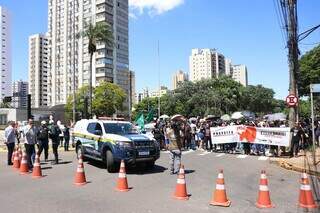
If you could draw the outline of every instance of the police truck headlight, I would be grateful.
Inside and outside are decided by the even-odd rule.
[[[119,147],[124,148],[132,148],[133,147],[133,143],[131,142],[117,141],[116,143]]]

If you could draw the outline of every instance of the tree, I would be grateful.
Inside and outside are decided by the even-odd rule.
[[[89,89],[89,87],[90,86],[86,85],[77,90],[76,95],[77,99],[76,100],[76,112],[82,113],[81,114],[83,118],[87,107],[85,103],[85,98],[88,98],[87,93]],[[72,119],[73,98],[71,94],[70,95],[67,100],[67,102],[65,106],[65,110],[66,116],[68,119]]]
[[[92,75],[93,69],[92,71],[93,55],[97,49],[97,43],[99,42],[103,42],[105,43],[107,47],[113,47],[113,35],[111,26],[105,22],[99,22],[94,25],[91,23],[87,24],[84,31],[79,34],[89,40],[88,45],[88,51],[90,55],[89,78],[89,84],[90,112],[91,117],[92,115],[92,109],[93,111],[92,104],[92,93],[93,95],[92,86]]]
[[[95,115],[100,116],[111,116],[119,110],[123,110],[123,104],[126,98],[126,94],[124,90],[122,88],[115,84],[107,82],[101,82],[99,86],[95,88],[94,94],[93,105],[93,111]]]
[[[298,83],[299,96],[309,96],[310,92],[309,85],[311,84],[320,83],[320,45],[317,46],[310,51],[303,55],[299,61],[300,69],[300,77]]]

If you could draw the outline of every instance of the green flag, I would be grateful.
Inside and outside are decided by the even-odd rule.
[[[145,129],[144,128],[144,117],[143,113],[140,113],[135,121],[137,123],[141,130]]]
[[[154,109],[151,109],[148,113],[146,117],[146,121],[149,122],[153,121],[154,117]]]

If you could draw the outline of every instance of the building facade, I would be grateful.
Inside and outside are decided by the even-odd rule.
[[[11,19],[9,11],[4,8],[0,6],[0,101],[2,102],[3,98],[7,96],[12,96],[12,78],[11,45]]]
[[[192,49],[192,52],[190,57],[189,58],[189,67],[190,81],[196,82],[197,81],[204,79],[218,78],[220,76],[226,73],[225,66],[225,57],[214,49]]]
[[[128,0],[48,0],[48,26],[50,57],[50,62],[51,66],[50,73],[49,89],[50,99],[50,105],[65,104],[69,95],[73,94],[74,84],[76,89],[84,85],[89,83],[90,72],[92,72],[93,81],[92,86],[98,85],[100,81],[106,81],[115,83],[122,87],[129,96],[130,90],[127,86],[129,83],[129,62],[128,39]],[[93,57],[93,65],[92,70],[89,70],[90,58],[88,51],[88,39],[85,37],[77,37],[78,33],[84,31],[88,23],[94,24],[105,20],[112,28],[114,40],[114,47],[109,47],[102,43],[97,43],[97,50]]]
[[[12,107],[17,108],[26,108],[27,106],[28,85],[28,82],[20,80],[18,81],[14,81],[12,85],[13,96],[12,99]]]
[[[244,86],[247,86],[248,84],[248,78],[247,67],[244,65],[232,65],[232,78],[236,81],[240,83]]]
[[[188,75],[181,70],[178,71],[173,75],[172,80],[172,86],[173,90],[177,89],[177,88],[179,84],[180,83],[184,82],[188,80]]]
[[[40,34],[36,34],[29,37],[29,59],[28,70],[29,94],[31,94],[31,106],[36,108],[48,106],[49,102],[49,90],[48,83],[49,77],[48,79],[50,68],[49,61],[48,36]]]

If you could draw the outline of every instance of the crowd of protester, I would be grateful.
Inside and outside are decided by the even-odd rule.
[[[244,143],[237,142],[237,143],[214,144],[211,137],[210,130],[211,127],[216,127],[232,125],[241,125],[261,127],[288,127],[288,121],[269,121],[261,119],[262,120],[253,120],[249,121],[244,119],[227,121],[218,120],[192,119],[189,120],[185,119],[185,121],[179,123],[179,133],[182,146],[181,150],[197,149],[210,152],[238,153],[250,155],[275,156],[288,155],[292,157],[297,157],[300,150],[306,149],[312,145],[312,127],[311,123],[308,119],[304,119],[296,123],[294,127],[290,129],[291,135],[291,144],[289,149],[272,145]],[[155,139],[159,142],[162,149],[165,151],[170,143],[170,137],[168,137],[169,130],[170,132],[171,124],[169,120],[157,120],[155,127],[152,132]],[[315,122],[315,131],[316,145],[319,146],[320,130],[320,121]]]

